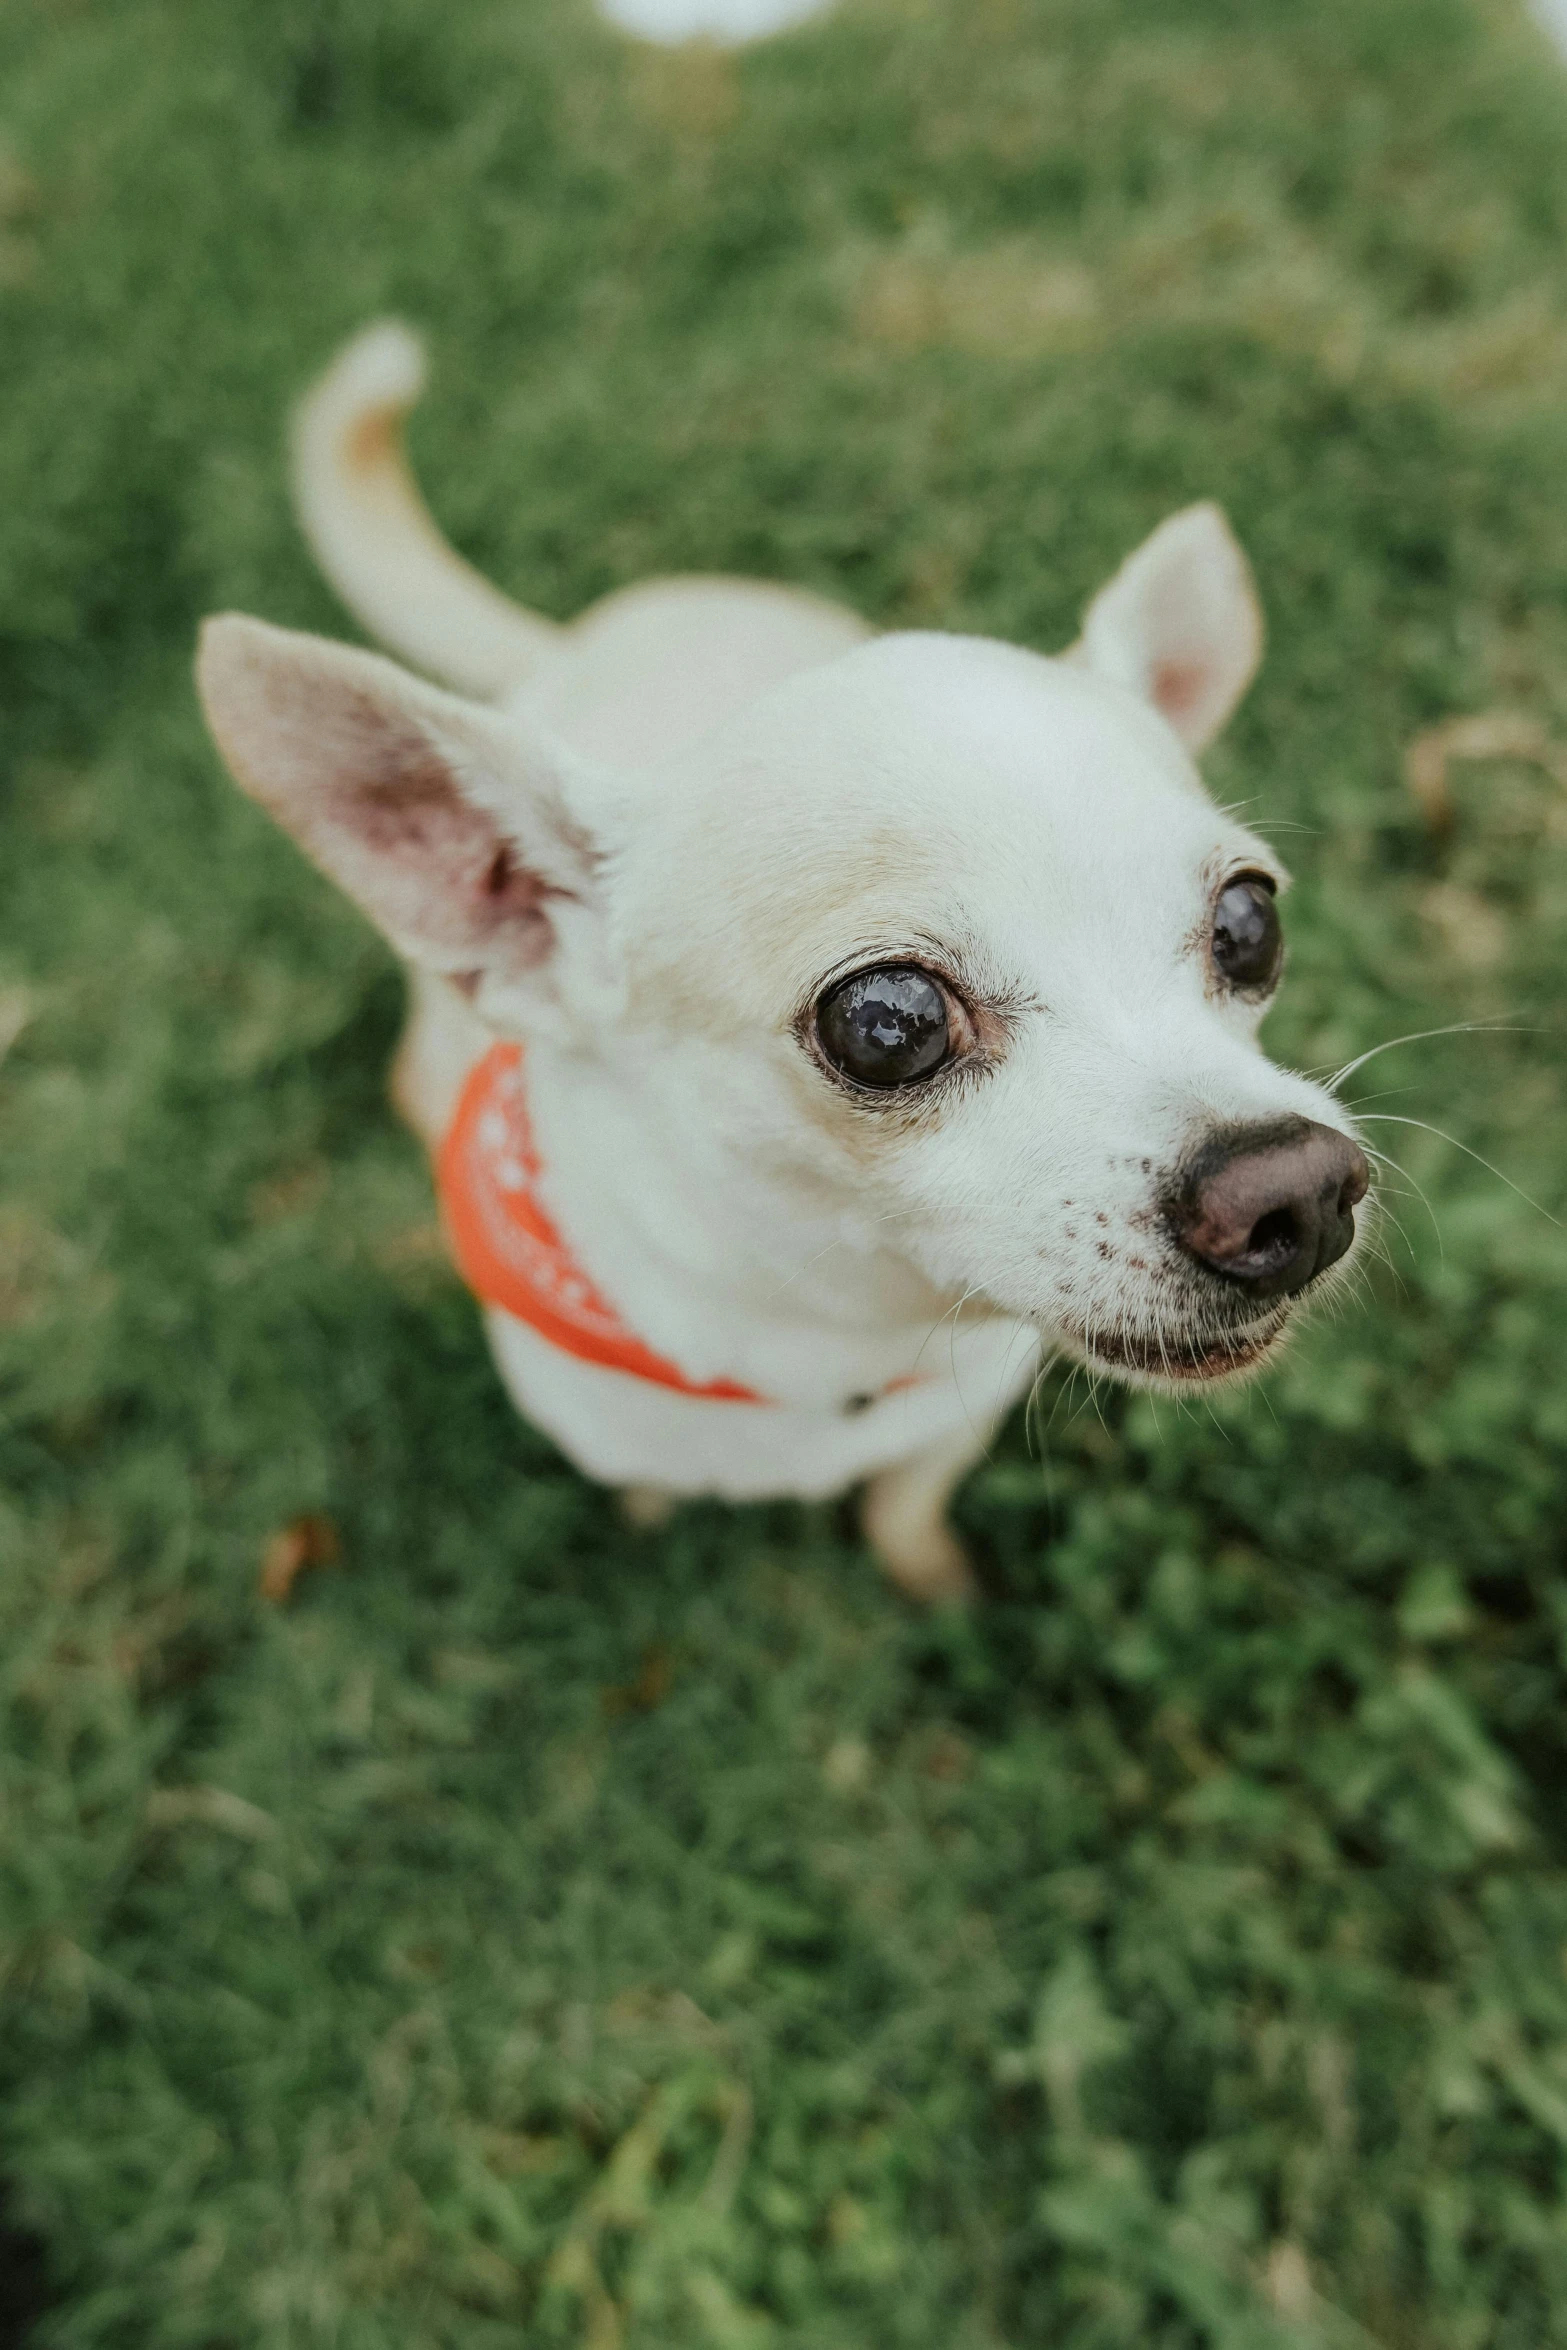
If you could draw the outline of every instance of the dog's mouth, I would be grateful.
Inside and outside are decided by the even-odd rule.
[[[1176,1386],[1201,1385],[1241,1376],[1259,1367],[1280,1339],[1290,1319],[1288,1307],[1282,1305],[1255,1321],[1222,1331],[1157,1330],[1102,1327],[1068,1334],[1089,1368],[1140,1381],[1145,1380]]]

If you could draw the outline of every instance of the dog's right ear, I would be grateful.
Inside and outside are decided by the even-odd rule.
[[[1205,502],[1168,518],[1125,562],[1088,608],[1080,641],[1069,656],[1140,695],[1157,709],[1191,751],[1202,751],[1226,723],[1257,670],[1263,647],[1263,621],[1248,562],[1219,507]]]
[[[380,657],[234,615],[206,622],[197,659],[197,685],[210,729],[236,781],[296,837],[318,865],[347,891],[405,956],[449,975],[517,979],[549,962],[562,910],[591,899],[595,859],[592,841],[572,806],[573,764],[565,751],[509,718],[426,685]]]

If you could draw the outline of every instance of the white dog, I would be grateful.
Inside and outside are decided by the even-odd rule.
[[[382,658],[231,615],[206,624],[197,671],[208,722],[235,776],[363,907],[412,966],[413,1013],[394,1076],[394,1098],[435,1155],[447,1224],[514,1401],[585,1470],[650,1506],[672,1494],[823,1495],[867,1479],[866,1531],[896,1581],[925,1599],[962,1595],[968,1568],[943,1519],[950,1490],[1036,1375],[1042,1350],[1142,1384],[1180,1388],[1250,1369],[1278,1342],[1303,1291],[1349,1251],[1367,1166],[1333,1097],[1265,1059],[1254,1038],[1281,964],[1274,852],[1208,800],[1191,759],[1225,721],[1257,665],[1262,629],[1244,558],[1212,505],[1167,520],[1091,604],[1080,643],[1060,659],[939,633],[881,635],[814,596],[730,579],[659,580],[612,596],[565,629],[513,607],[440,541],[403,464],[398,421],[421,389],[420,349],[404,329],[383,324],[351,344],[301,410],[296,483],[305,528],[344,599],[380,638],[460,691],[438,691]]]

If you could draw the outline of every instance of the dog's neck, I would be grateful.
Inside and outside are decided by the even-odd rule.
[[[960,1304],[931,1283],[858,1206],[799,1171],[762,1173],[727,1146],[692,1095],[693,1081],[665,1069],[642,1072],[538,1038],[525,1048],[529,1116],[541,1161],[540,1193],[585,1270],[616,1302],[638,1334],[701,1376],[731,1375],[772,1394],[828,1398],[881,1386],[916,1369]],[[985,1309],[969,1305],[964,1320],[985,1319]]]

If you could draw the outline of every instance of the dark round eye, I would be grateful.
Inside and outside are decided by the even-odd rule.
[[[1282,933],[1274,897],[1274,884],[1264,876],[1252,874],[1234,878],[1221,893],[1215,912],[1212,942],[1213,960],[1220,974],[1235,988],[1257,989],[1271,985],[1277,975],[1282,955]]]
[[[900,1087],[930,1076],[949,1055],[949,1009],[945,993],[929,975],[916,967],[890,966],[861,972],[841,983],[822,999],[817,1009],[817,1032],[824,1054],[836,1069],[859,1085],[880,1088]]]

